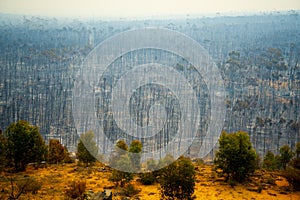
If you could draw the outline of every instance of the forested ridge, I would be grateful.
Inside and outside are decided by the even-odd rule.
[[[257,152],[261,155],[265,154],[268,150],[278,153],[279,147],[287,144],[294,149],[296,143],[300,141],[300,121],[299,117],[300,95],[300,17],[298,12],[292,11],[285,13],[262,14],[249,16],[213,17],[190,18],[174,20],[149,20],[133,21],[127,20],[113,21],[45,18],[37,17],[10,15],[0,14],[0,129],[4,130],[11,122],[25,120],[39,127],[40,131],[46,139],[51,138],[57,138],[70,149],[76,146],[77,137],[72,115],[72,90],[78,69],[86,56],[96,45],[105,39],[123,31],[146,27],[159,27],[171,29],[184,33],[200,43],[206,49],[218,66],[225,83],[227,114],[225,121],[224,130],[228,132],[243,130],[248,132],[252,143]]]

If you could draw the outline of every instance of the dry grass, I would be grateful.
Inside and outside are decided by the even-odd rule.
[[[25,172],[14,174],[0,174],[0,199],[8,199],[7,193],[10,191],[10,182],[8,181],[9,177],[21,178],[25,176],[34,177],[37,181],[41,182],[42,188],[35,194],[23,194],[20,199],[47,199],[51,200],[60,199],[65,199],[65,192],[72,181],[86,181],[86,191],[92,190],[94,193],[102,191],[106,188],[111,188],[115,194],[120,193],[120,188],[114,188],[114,185],[109,179],[111,172],[98,162],[95,166],[88,168],[80,167],[75,164],[59,165],[51,165],[46,168],[35,170],[29,167]],[[211,199],[216,200],[221,199],[225,200],[234,199],[234,200],[241,199],[257,200],[261,199],[265,200],[272,199],[283,199],[295,200],[300,199],[300,192],[287,192],[287,194],[281,194],[288,185],[286,180],[275,173],[263,172],[257,172],[251,179],[251,181],[243,185],[239,184],[233,187],[226,183],[212,171],[212,166],[205,165],[201,165],[196,167],[197,178],[195,191],[196,199]],[[151,199],[155,200],[159,199],[159,184],[145,186],[134,179],[131,183],[141,191],[134,197],[138,197],[141,199]],[[249,187],[254,188],[260,185],[262,185],[264,189],[259,193],[256,191],[248,191]],[[271,178],[275,180],[275,184],[265,184]],[[121,196],[114,196],[113,199],[121,199]]]

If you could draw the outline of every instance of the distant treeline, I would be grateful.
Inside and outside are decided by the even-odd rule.
[[[227,113],[223,130],[230,132],[241,130],[247,131],[250,135],[250,140],[259,154],[263,155],[270,150],[278,154],[279,147],[288,144],[293,150],[300,139],[300,121],[299,117],[300,99],[300,15],[292,10],[290,13],[247,16],[203,18],[172,20],[115,21],[68,19],[44,18],[24,16],[6,15],[2,14],[0,20],[0,129],[4,130],[11,122],[16,122],[23,119],[37,126],[45,139],[56,138],[71,150],[75,149],[78,139],[72,116],[72,90],[77,71],[84,59],[95,46],[105,39],[123,31],[139,28],[155,26],[172,29],[186,34],[204,46],[215,61],[224,79],[227,95],[226,99]],[[197,155],[201,142],[201,138],[206,134],[201,132],[188,153]],[[209,111],[209,105],[206,106],[205,112]],[[207,131],[204,125],[203,132]]]

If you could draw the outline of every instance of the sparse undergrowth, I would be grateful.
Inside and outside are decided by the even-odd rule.
[[[84,199],[84,195],[86,188],[86,182],[82,181],[72,181],[71,184],[70,184],[68,189],[66,189],[65,193],[66,199],[75,199],[82,200]]]
[[[133,199],[137,198],[144,199],[159,199],[159,183],[154,183],[151,185],[145,185],[140,182],[138,175],[129,183],[122,188],[115,186],[113,182],[109,181],[112,172],[111,169],[99,163],[95,163],[94,166],[86,168],[76,164],[56,165],[49,165],[47,168],[35,170],[33,167],[29,167],[25,172],[0,174],[0,199],[8,199],[11,191],[9,178],[13,175],[14,178],[31,178],[37,181],[41,187],[35,192],[22,193],[18,199],[47,199],[51,200],[58,199],[66,199],[66,191],[70,188],[72,181],[85,182],[86,186],[84,194],[88,195],[102,192],[106,189],[111,190],[113,194],[113,198],[118,200],[127,196]],[[215,172],[212,165],[199,164],[194,163],[196,172],[195,193],[197,199],[242,199],[243,197],[267,200],[270,199],[300,199],[300,192],[293,192],[287,181],[280,175],[279,171],[274,171],[258,170],[251,174],[248,181],[242,184],[237,182],[233,187]],[[252,188],[253,191],[247,190]],[[15,183],[15,188],[18,188]]]

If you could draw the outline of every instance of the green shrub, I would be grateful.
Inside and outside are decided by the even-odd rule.
[[[68,189],[66,189],[65,194],[65,195],[67,198],[76,199],[84,199],[84,195],[86,188],[86,182],[81,181],[77,182],[76,181],[72,181],[71,184],[70,184]]]
[[[300,143],[299,141],[296,145],[296,151],[295,151],[297,159],[298,158],[300,158]]]
[[[75,163],[75,158],[72,157],[68,154],[70,153],[68,153],[65,158],[64,161],[64,163],[70,163],[68,164],[72,163]]]
[[[238,183],[234,180],[232,179],[228,179],[230,180],[227,180],[227,183],[232,187],[236,186],[237,184]]]
[[[32,177],[29,177],[22,180],[18,180],[17,183],[16,181],[17,187],[19,191],[22,190],[25,192],[23,193],[30,193],[35,194],[40,190],[42,186],[41,182],[40,182],[36,180]]]
[[[217,169],[221,169],[225,175],[227,174],[226,180],[231,179],[242,182],[249,174],[255,170],[256,166],[256,153],[251,144],[249,135],[245,132],[239,131],[239,132],[228,134],[225,132],[223,132],[219,140],[219,149],[216,154],[214,161]]]
[[[273,153],[274,152],[268,151],[267,152],[264,158],[263,162],[263,166],[265,169],[274,170],[276,168],[275,157]]]
[[[126,142],[123,140],[119,140],[116,145],[115,147],[115,151],[111,158],[111,161],[109,162],[114,162],[113,167],[115,168],[112,172],[110,179],[110,181],[114,182],[116,186],[119,186],[124,187],[126,183],[133,179],[133,174],[129,172],[132,170],[132,165],[131,160],[128,154],[128,148]]]
[[[134,171],[136,171],[140,170],[141,166],[140,162],[141,162],[142,143],[138,140],[133,140],[130,145],[129,150],[130,154],[129,154],[131,162],[132,167]]]
[[[140,174],[140,179],[142,184],[145,185],[151,185],[155,183],[156,181],[156,177],[154,173],[153,172],[150,172],[146,173]]]
[[[294,190],[299,191],[300,191],[300,158],[296,158],[291,161],[289,166],[284,170],[282,174],[288,181],[294,189]]]
[[[292,152],[292,151],[288,145],[285,145],[281,147],[279,151],[280,151],[280,161],[283,169],[286,169],[287,164],[288,164],[293,157],[294,156],[294,152]]]
[[[124,187],[126,183],[131,182],[129,181],[133,179],[133,174],[128,172],[125,172],[113,169],[112,173],[109,179],[110,181],[114,182],[116,186],[119,186]]]
[[[6,138],[6,142],[7,158],[10,158],[10,161],[14,163],[16,171],[24,171],[27,164],[32,162],[37,163],[37,167],[41,162],[41,161],[45,160],[45,156],[47,151],[47,148],[37,126],[34,126],[25,121],[22,120],[15,123],[11,123],[7,128],[4,133],[4,137]]]
[[[5,138],[2,133],[1,131],[0,134],[0,174],[5,167],[7,163],[7,142]]]
[[[141,191],[135,187],[135,186],[130,183],[128,184],[123,188],[122,187],[122,191],[123,195],[130,197],[131,197],[139,193]]]
[[[123,140],[118,140],[114,147],[112,154],[110,156],[109,161],[109,165],[114,168],[117,168],[117,163],[121,158],[123,156],[128,154],[128,147],[125,141]]]
[[[94,139],[95,134],[91,131],[88,131],[80,136],[80,140],[77,147],[77,155],[80,162],[83,162],[87,167],[89,164],[93,164],[96,160],[95,156],[96,157],[98,152],[98,148],[96,143]]]
[[[66,148],[61,145],[60,141],[57,139],[50,139],[48,147],[48,162],[51,164],[55,164],[62,163],[65,159],[66,158],[68,153]]]
[[[159,180],[160,186],[161,199],[166,199],[189,200],[194,198],[193,196],[195,184],[195,173],[194,166],[190,159],[182,156],[179,159],[166,167],[160,170],[160,176]]]
[[[281,160],[281,156],[280,155],[276,155],[275,158],[275,169],[282,170],[283,168],[282,161]]]

